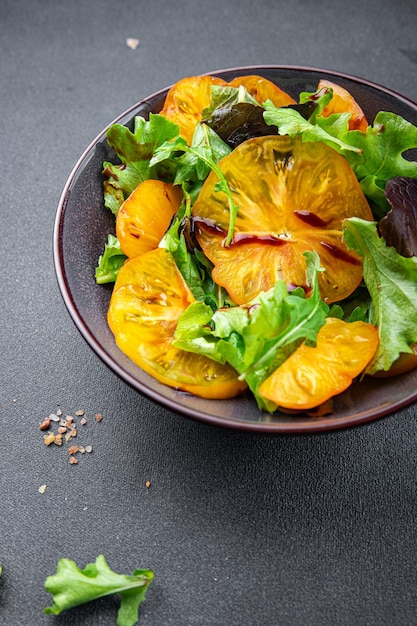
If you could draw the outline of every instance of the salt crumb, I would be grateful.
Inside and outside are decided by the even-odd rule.
[[[139,45],[140,42],[139,39],[130,37],[126,39],[126,46],[133,50],[136,50]]]
[[[38,488],[39,493],[44,494],[46,490],[47,486],[46,484],[42,485]]]

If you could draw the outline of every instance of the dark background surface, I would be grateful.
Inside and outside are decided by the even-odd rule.
[[[73,558],[81,568],[103,552],[111,568],[124,574],[145,566],[156,574],[140,613],[142,626],[258,626],[417,625],[416,527],[417,497],[417,423],[415,406],[383,420],[356,429],[317,436],[265,436],[232,431],[201,424],[171,412],[135,392],[108,370],[80,337],[65,308],[55,280],[52,255],[53,222],[60,195],[75,162],[94,137],[118,115],[144,97],[186,76],[239,65],[308,65],[349,73],[382,84],[416,101],[417,81],[416,5],[414,0],[331,2],[221,0],[203,1],[79,0],[0,0],[0,150],[1,158],[0,335],[1,339],[0,456],[0,623],[8,626],[67,625],[115,625],[118,598],[107,598],[54,617],[41,614],[52,598],[42,587],[61,557]],[[78,466],[70,466],[66,447],[45,447],[38,423],[60,407],[65,416],[83,408],[88,423],[79,429],[78,444],[91,444],[94,451],[81,457]],[[136,51],[125,45],[129,36],[141,40]],[[103,422],[95,422],[95,413],[103,414]]]

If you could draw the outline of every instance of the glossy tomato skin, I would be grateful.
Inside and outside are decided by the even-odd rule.
[[[214,264],[213,279],[226,289],[237,304],[245,304],[260,293],[272,287],[278,278],[291,285],[306,287],[306,261],[303,253],[309,250],[316,250],[326,271],[320,273],[319,281],[322,298],[329,303],[341,300],[351,294],[362,280],[362,262],[359,256],[345,246],[342,234],[342,223],[345,218],[355,216],[369,220],[373,219],[372,212],[355,176],[347,161],[333,149],[320,142],[304,142],[284,136],[266,136],[245,141],[219,163],[230,187],[235,205],[239,207],[232,241],[229,246],[224,245],[230,217],[226,194],[216,191],[217,176],[212,172],[205,182],[193,209],[193,217],[198,241],[206,255]]]
[[[178,125],[180,130],[180,135],[186,140],[189,145],[191,144],[196,124],[202,120],[202,111],[210,104],[211,96],[211,87],[214,85],[224,85],[228,84],[224,80],[214,76],[191,76],[183,79],[174,84],[168,92],[162,109],[159,113]]]
[[[127,261],[119,272],[111,298],[108,313],[108,322],[119,348],[139,367],[165,385],[203,397],[222,399],[236,396],[246,390],[246,384],[238,380],[236,372],[228,365],[221,365],[204,356],[186,352],[171,345],[178,318],[195,299],[179,271],[170,253],[163,249],[157,248]]]
[[[304,343],[292,353],[286,361],[260,385],[260,394],[285,409],[303,411],[317,407],[348,388],[354,379],[364,370],[375,354],[379,341],[378,329],[374,326],[361,321],[348,323],[336,318],[327,318],[325,325],[319,330],[316,346],[309,346]]]
[[[359,105],[350,93],[345,89],[339,85],[327,80],[321,79],[318,85],[318,89],[329,88],[333,89],[333,97],[329,104],[322,110],[322,114],[325,118],[334,113],[342,113],[346,112],[351,114],[349,121],[349,130],[358,130],[365,132],[368,126],[368,123],[365,114]]]
[[[116,218],[116,233],[125,256],[134,257],[156,248],[168,228],[172,218],[181,205],[183,194],[181,188],[159,180],[150,179],[142,182],[125,201],[120,208]]]

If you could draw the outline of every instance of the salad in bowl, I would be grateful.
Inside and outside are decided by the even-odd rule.
[[[119,349],[133,363],[161,385],[211,402],[252,396],[261,415],[308,416],[312,419],[333,413],[335,399],[352,386],[379,378],[399,376],[417,367],[417,164],[413,152],[417,147],[417,127],[398,113],[381,109],[370,120],[353,94],[332,76],[319,75],[312,89],[292,93],[282,84],[254,71],[186,77],[167,90],[156,109],[134,115],[129,126],[118,121],[108,127],[104,136],[113,156],[102,161],[103,209],[112,222],[95,267],[96,288],[111,289],[105,319]]]

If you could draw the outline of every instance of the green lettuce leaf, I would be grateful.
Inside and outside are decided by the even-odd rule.
[[[279,280],[272,289],[261,294],[248,305],[218,309],[213,315],[208,306],[201,303],[193,303],[179,319],[173,343],[185,350],[202,354],[222,363],[227,362],[235,368],[240,378],[245,380],[253,393],[260,408],[272,412],[277,408],[275,404],[262,398],[259,393],[259,386],[304,340],[314,344],[319,330],[325,321],[329,308],[321,299],[317,279],[318,272],[321,271],[318,254],[314,252],[307,252],[307,278],[312,290],[308,299],[301,288],[288,292],[284,281]]]
[[[380,342],[376,353],[367,371],[371,374],[388,370],[401,353],[412,353],[411,347],[417,340],[417,257],[406,258],[398,254],[394,247],[388,247],[384,239],[378,236],[376,223],[350,217],[343,224],[345,242],[350,249],[354,249],[363,259],[363,277],[372,301],[372,315],[369,321],[378,327]]]
[[[372,204],[375,217],[379,219],[387,213],[390,206],[384,194],[385,185],[389,179],[395,176],[402,176],[417,178],[417,162],[408,160],[404,155],[406,151],[417,148],[417,127],[400,116],[390,112],[381,111],[376,116],[373,123],[363,132],[356,130],[348,131],[348,122],[350,115],[345,113],[335,114],[325,117],[318,115],[316,110],[309,120],[305,120],[298,111],[285,107],[277,108],[269,101],[263,105],[265,109],[264,117],[267,124],[276,125],[281,135],[287,134],[292,137],[301,136],[303,141],[322,141],[342,154],[351,166],[365,195]]]
[[[202,116],[203,122],[206,118],[210,117],[214,110],[224,107],[231,107],[237,104],[244,103],[252,104],[256,106],[260,106],[254,97],[250,95],[244,86],[234,87],[226,85],[211,85],[211,98],[209,106],[202,111]]]
[[[359,153],[344,153],[345,157],[352,167],[364,193],[373,203],[374,213],[377,218],[383,217],[391,208],[384,194],[385,186],[388,180],[396,176],[402,176],[417,178],[417,162],[408,160],[403,156],[406,151],[417,147],[417,127],[400,116],[390,112],[381,111],[377,114],[372,127],[368,127],[366,134],[358,131],[350,131],[348,135],[350,143],[359,149]]]
[[[122,203],[140,183],[149,178],[159,178],[163,180],[172,180],[172,164],[168,162],[164,163],[164,167],[154,168],[150,163],[156,148],[178,136],[179,127],[161,115],[151,113],[148,121],[138,115],[134,121],[134,128],[133,132],[128,128],[120,124],[114,124],[108,129],[106,134],[108,143],[120,160],[121,164],[116,165],[107,161],[103,163],[103,173],[105,177],[104,186],[104,195],[105,205],[116,215]]]
[[[103,254],[99,256],[98,264],[95,270],[95,277],[97,284],[102,284],[115,282],[119,269],[123,265],[127,258],[123,252],[118,238],[109,233]]]
[[[320,141],[339,151],[348,151],[361,152],[359,148],[344,140],[345,135],[349,132],[348,127],[349,113],[337,114],[330,115],[329,117],[316,117],[314,122],[307,120],[301,115],[299,111],[289,107],[275,107],[271,101],[266,101],[263,106],[265,107],[264,118],[267,124],[277,126],[280,135],[287,135],[291,137],[302,136],[302,141]]]
[[[113,594],[121,594],[121,603],[117,618],[117,626],[133,626],[138,623],[140,605],[145,599],[146,591],[153,578],[152,570],[137,569],[130,575],[121,575],[114,572],[108,566],[104,556],[100,555],[96,559],[95,563],[88,564],[83,571],[77,567],[75,562],[69,559],[63,558],[59,560],[55,574],[47,578],[45,582],[45,590],[53,594],[53,602],[51,606],[44,609],[44,613],[58,615],[63,611],[86,603],[101,597]]]

